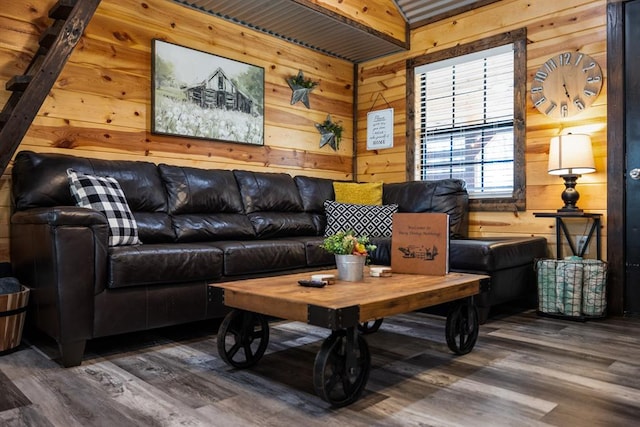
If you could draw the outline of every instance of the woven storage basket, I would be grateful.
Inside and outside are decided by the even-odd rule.
[[[21,341],[29,295],[29,289],[22,285],[22,291],[14,293],[4,294],[0,294],[0,351],[5,351],[19,346]]]

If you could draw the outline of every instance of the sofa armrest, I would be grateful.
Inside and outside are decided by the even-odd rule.
[[[106,218],[103,214],[95,210],[80,207],[62,206],[57,207],[53,207],[35,208],[16,212],[11,216],[11,224],[37,224],[53,226],[88,226],[101,225],[108,226]]]
[[[450,246],[450,266],[452,270],[489,272],[525,265],[533,266],[533,259],[546,256],[547,247],[546,239],[541,237],[499,237],[495,238],[482,238],[452,239]]]
[[[14,275],[31,290],[29,320],[40,329],[54,337],[60,345],[82,342],[93,336],[94,296],[105,289],[108,248],[108,224],[105,216],[99,212],[84,208],[70,207],[32,208],[14,213],[11,218],[11,258]]]

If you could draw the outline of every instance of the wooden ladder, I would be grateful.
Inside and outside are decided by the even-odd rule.
[[[39,41],[39,48],[23,75],[14,76],[6,84],[6,90],[13,92],[0,113],[0,175],[4,172],[43,103],[57,79],[67,60],[80,39],[86,26],[93,16],[101,0],[59,0],[49,12],[49,18],[53,19],[53,24],[41,34]]]

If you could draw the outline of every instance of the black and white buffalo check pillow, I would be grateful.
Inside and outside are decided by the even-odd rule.
[[[327,220],[327,224],[325,230],[325,237],[332,235],[341,231],[347,231],[352,230],[357,236],[378,237],[390,237],[392,232],[392,215],[397,212],[398,206],[397,204],[384,205],[380,206],[376,205],[366,205],[342,203],[336,202],[332,200],[326,200],[324,204]]]
[[[67,173],[70,184],[71,193],[79,207],[90,208],[104,213],[108,221],[109,227],[109,246],[139,244],[137,225],[123,192],[117,180],[111,177],[102,177],[80,173],[68,168]]]

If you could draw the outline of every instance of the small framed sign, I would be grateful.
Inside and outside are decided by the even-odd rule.
[[[391,148],[393,147],[393,132],[394,108],[389,108],[387,109],[367,112],[367,150],[373,150]]]

